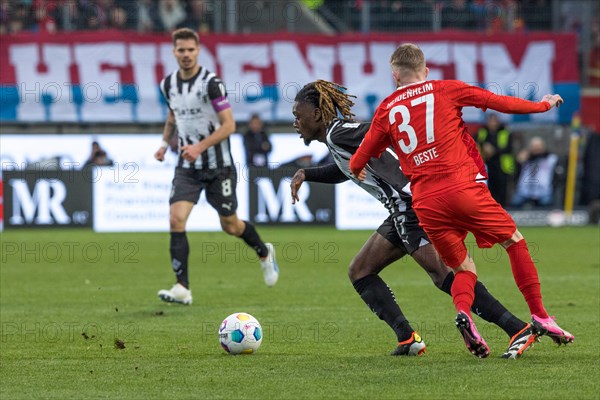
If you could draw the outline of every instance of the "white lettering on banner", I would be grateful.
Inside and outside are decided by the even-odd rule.
[[[200,55],[199,62],[202,66],[210,71],[217,73],[217,69],[215,57],[202,43],[199,47],[200,48],[199,53]],[[171,56],[171,61],[172,59],[174,63],[174,57]],[[164,77],[160,77],[161,79]],[[177,68],[177,66],[174,67]]]
[[[474,84],[478,81],[477,70],[477,46],[472,43],[455,43],[452,47],[452,51],[453,57],[452,61],[455,66],[456,79],[467,83]],[[483,121],[484,115],[482,110],[474,107],[464,107],[462,110],[463,118],[468,121]]]
[[[166,75],[171,73],[177,70],[178,66],[176,61],[173,55],[173,44],[160,44],[159,47],[159,58],[161,63],[163,67],[163,72],[165,76],[157,77],[157,82],[160,82]],[[202,57],[208,56],[203,54]]]
[[[28,105],[17,108],[17,119],[28,122],[43,121],[49,120],[71,122],[77,119],[73,98],[71,77],[69,75],[69,67],[72,63],[70,45],[46,45],[42,47],[43,60],[39,58],[38,46],[34,44],[15,45],[10,48],[10,63],[14,66],[20,94],[20,103]]]
[[[171,43],[98,42],[97,43],[43,44],[11,44],[8,48],[9,63],[14,66],[16,84],[20,99],[16,107],[16,119],[23,121],[70,121],[155,122],[163,121],[167,113],[157,87],[159,81],[177,68]],[[359,119],[370,119],[379,102],[395,88],[389,65],[389,56],[397,46],[397,42],[358,41],[353,42],[301,44],[290,40],[261,41],[257,43],[217,43],[209,50],[201,44],[200,62],[206,68],[219,74],[225,83],[237,119],[247,119],[251,113],[258,112],[267,120],[292,120],[291,106],[298,89],[308,82],[317,79],[340,80],[357,99],[353,110]],[[551,40],[528,42],[522,57],[515,62],[505,43],[452,41],[420,42],[431,65],[429,80],[454,78],[473,84],[481,84],[495,92],[527,98],[538,98],[543,94],[552,92],[554,82],[553,67],[557,44]],[[548,112],[527,117],[539,121],[555,121],[559,118],[556,109]],[[466,121],[482,121],[481,111],[465,108]],[[124,82],[123,71],[131,71],[134,82]],[[447,67],[454,67],[454,76],[443,76]],[[81,87],[81,95],[74,96],[73,84]],[[480,63],[483,67],[483,76],[477,76],[477,67]],[[333,73],[339,65],[340,77]],[[133,84],[132,88],[123,89],[126,84]],[[78,75],[80,82],[72,82]]]
[[[251,98],[256,104],[255,108],[260,109],[261,114],[274,105],[275,99],[269,99],[265,97],[263,92],[264,84],[261,73],[257,70],[248,70],[248,65],[257,69],[263,68],[267,68],[272,62],[269,56],[269,47],[265,44],[258,44],[251,46],[240,44],[233,45],[221,45],[217,46],[217,55],[220,60],[227,60],[221,64],[222,78],[226,85],[229,95],[229,99],[233,106],[236,117],[241,118],[238,114],[238,109],[236,105],[244,103],[246,97]]]
[[[79,66],[85,66],[85,68],[79,68],[79,74],[81,81],[81,91],[85,101],[82,107],[82,118],[86,121],[115,121],[124,122],[132,120],[132,111],[133,105],[131,101],[122,102],[123,84],[118,68],[127,66],[125,45],[121,43],[106,43],[104,44],[97,44],[75,45],[75,58]]]
[[[19,179],[12,179],[8,182],[13,191],[13,213],[9,220],[12,225],[32,224],[35,218],[35,224],[51,224],[55,222],[59,224],[67,224],[71,221],[62,204],[66,198],[67,192],[65,184],[59,180],[51,180],[41,179],[36,182],[32,195],[29,191],[27,181]]]
[[[335,47],[331,45],[329,46],[313,45],[307,47],[307,59],[305,59],[294,42],[274,42],[272,51],[275,62],[275,70],[279,86],[280,99],[276,112],[273,116],[274,120],[279,116],[290,114],[296,93],[307,83],[319,79],[333,81],[333,71],[335,60]]]
[[[450,65],[452,61],[450,55],[451,46],[447,40],[442,42],[432,42],[416,43],[426,55],[427,63],[439,66],[446,65]],[[435,80],[444,79],[443,71],[439,68],[429,67],[428,80]]]
[[[262,223],[274,221],[283,222],[311,222],[315,219],[306,203],[310,193],[309,185],[306,184],[300,187],[298,194],[300,200],[293,206],[291,192],[289,189],[289,183],[284,179],[280,180],[278,191],[276,192],[271,178],[262,177],[255,180],[258,191],[258,210],[254,221]]]
[[[540,99],[544,94],[553,93],[552,66],[555,55],[553,42],[534,42],[528,46],[518,66],[514,64],[505,46],[501,44],[481,44],[481,61],[483,65],[486,88],[498,94],[511,95],[528,99]],[[532,114],[531,119],[538,121],[556,121],[558,109],[554,108],[545,113]]]
[[[164,109],[156,99],[158,95],[157,82],[156,76],[157,56],[156,46],[149,44],[133,44],[129,46],[130,56],[130,60],[132,64],[134,80],[136,85],[138,102],[135,106],[135,113],[133,117],[134,121],[143,121],[151,119],[155,115],[163,115]]]
[[[378,105],[394,88],[393,78],[390,71],[389,58],[396,47],[396,43],[373,43],[368,46],[363,43],[341,43],[339,47],[339,63],[342,69],[343,84],[348,88],[348,92],[357,96],[353,112],[361,118],[371,118]],[[371,72],[366,72],[367,65],[371,66]],[[369,52],[371,57],[367,57],[367,49]]]

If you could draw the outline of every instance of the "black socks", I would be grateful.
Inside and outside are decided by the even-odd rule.
[[[177,282],[189,289],[188,267],[189,245],[187,238],[186,232],[171,232],[170,245],[170,251],[172,267],[177,277]],[[245,221],[245,227],[244,231],[240,237],[251,247],[254,249],[259,257],[266,257],[268,254],[268,250],[266,246],[261,240],[253,225]]]
[[[170,247],[171,263],[177,278],[177,282],[189,289],[188,268],[189,244],[186,236],[186,232],[171,232]]]
[[[378,275],[368,275],[353,282],[353,286],[366,304],[380,319],[384,321],[393,329],[397,336],[399,342],[409,339],[411,337],[413,330],[403,314],[396,301],[392,291]]]
[[[254,249],[259,257],[266,257],[268,254],[268,250],[266,246],[260,238],[253,225],[247,221],[244,221],[245,225],[244,231],[240,237],[252,248]]]

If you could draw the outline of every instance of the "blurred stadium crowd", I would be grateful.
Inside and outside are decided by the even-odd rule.
[[[359,30],[380,31],[427,31],[443,29],[480,30],[491,32],[530,30],[548,30],[581,31],[585,17],[585,1],[521,0],[431,0],[416,1],[396,0],[338,0],[264,1],[170,0],[1,0],[0,4],[0,34],[24,31],[48,31],[90,30],[111,28],[134,30],[142,32],[161,32],[180,27],[188,27],[202,31],[214,30],[213,21],[224,7],[237,7],[239,11],[246,11],[249,18],[277,3],[297,7],[296,3],[302,3],[306,8],[319,13],[338,31]],[[595,14],[594,29],[598,29],[597,5],[593,5]]]

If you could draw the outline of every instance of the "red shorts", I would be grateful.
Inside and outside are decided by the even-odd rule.
[[[474,233],[479,248],[489,248],[497,243],[501,243],[511,238],[516,230],[516,225],[510,216],[492,197],[487,187],[482,183],[473,183],[467,186],[446,192],[437,196],[429,196],[421,200],[415,198],[413,206],[423,228],[443,260],[449,267],[456,268],[464,261],[467,255],[467,251],[464,240],[469,232]]]

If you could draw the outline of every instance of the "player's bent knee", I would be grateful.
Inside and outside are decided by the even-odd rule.
[[[443,284],[447,276],[448,276],[448,272],[444,272],[445,274],[444,273],[443,275],[441,271],[437,271],[429,274],[431,279],[433,283],[437,288],[441,290],[443,286]]]
[[[176,215],[170,215],[170,220],[169,218],[170,224],[170,230],[173,231],[181,231],[185,230],[186,221],[187,220]]]
[[[366,263],[360,262],[360,260],[353,260],[350,265],[348,271],[348,276],[351,282],[354,282],[367,276],[372,274],[376,274],[378,272],[373,268],[369,267],[370,264]]]
[[[239,236],[244,232],[237,229],[237,227],[235,225],[231,224],[223,224],[222,227],[223,231],[228,234],[234,236]]]
[[[507,248],[512,245],[524,239],[523,235],[517,230],[513,233],[513,234],[511,238],[506,241],[502,242],[501,245],[505,248]]]
[[[242,235],[244,231],[245,227],[245,225],[242,221],[235,219],[237,220],[222,220],[221,223],[222,230],[226,233],[230,235],[238,237]]]

